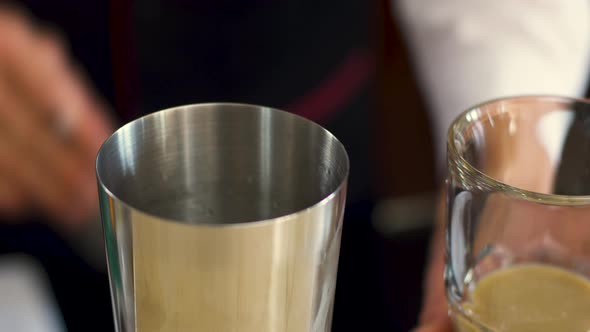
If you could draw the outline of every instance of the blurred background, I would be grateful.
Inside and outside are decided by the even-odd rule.
[[[65,143],[58,140],[44,158],[33,155],[38,172],[51,172],[44,162],[54,157],[64,143],[65,158],[92,160],[100,143],[116,127],[137,117],[163,108],[190,103],[228,101],[267,105],[296,113],[322,124],[344,142],[351,159],[350,187],[344,224],[333,325],[334,331],[407,331],[416,324],[421,302],[422,277],[434,215],[437,182],[434,146],[443,143],[434,141],[425,101],[418,88],[404,35],[388,0],[362,1],[355,0],[293,1],[252,0],[248,1],[184,0],[101,1],[25,0],[0,7],[0,96],[21,96],[11,105],[0,98],[0,110],[16,110],[14,104],[25,105],[14,114],[33,114],[65,128]],[[70,172],[56,167],[56,173],[65,173],[63,184],[58,176],[47,176],[48,188],[64,188],[65,193],[18,187],[19,179],[0,164],[0,190],[4,184],[4,193],[25,192],[17,205],[7,198],[0,202],[18,213],[0,213],[0,281],[19,279],[6,271],[22,268],[24,275],[37,275],[43,296],[30,295],[48,307],[55,307],[61,320],[56,324],[70,331],[113,331],[110,293],[102,249],[102,235],[96,214],[96,197],[87,194],[89,206],[74,213],[62,207],[81,195],[80,190],[96,192],[91,162],[80,163],[87,180],[67,182]],[[10,305],[0,305],[0,321],[9,319]],[[0,130],[0,141],[13,142]],[[1,112],[5,126],[12,118]],[[0,153],[0,161],[11,157]],[[29,44],[17,40],[30,38]]]

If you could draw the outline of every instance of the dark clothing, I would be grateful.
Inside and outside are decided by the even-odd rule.
[[[370,170],[369,128],[370,88],[374,69],[368,34],[368,5],[363,1],[266,0],[226,1],[203,0],[199,1],[178,0],[106,1],[26,0],[26,4],[37,17],[52,23],[62,30],[70,43],[73,57],[82,64],[97,89],[110,101],[121,120],[125,122],[147,113],[177,105],[203,102],[226,101],[260,104],[287,110],[307,117],[325,126],[337,136],[346,146],[352,162],[349,200],[354,201],[367,198],[369,194],[368,174]]]

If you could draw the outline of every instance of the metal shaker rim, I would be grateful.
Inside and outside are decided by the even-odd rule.
[[[185,224],[183,221],[171,218],[166,218],[144,211],[140,208],[129,203],[122,199],[106,185],[101,172],[101,163],[106,162],[104,155],[105,147],[112,141],[117,139],[118,135],[122,135],[125,130],[138,125],[143,121],[153,121],[153,118],[167,113],[182,112],[198,112],[209,109],[214,108],[216,112],[224,112],[228,108],[245,108],[244,112],[252,111],[255,112],[272,112],[291,121],[298,121],[317,130],[328,139],[339,146],[337,147],[343,151],[343,169],[342,176],[338,178],[338,185],[324,197],[305,207],[277,217],[266,219],[245,220],[238,222],[187,224],[186,227],[212,227],[233,228],[262,226],[271,223],[276,223],[285,222],[289,220],[295,219],[311,210],[318,209],[325,205],[334,198],[337,194],[346,189],[350,166],[349,158],[343,145],[331,132],[314,122],[298,115],[270,107],[243,103],[214,102],[210,103],[202,103],[190,104],[168,108],[151,113],[136,119],[122,126],[118,129],[108,138],[103,143],[97,155],[95,167],[99,188],[105,192],[111,199],[115,200],[117,204],[144,216],[181,224]]]

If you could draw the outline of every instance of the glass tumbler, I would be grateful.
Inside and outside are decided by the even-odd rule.
[[[116,328],[118,332],[242,331],[246,332],[305,331],[324,332],[330,330],[349,163],[345,148],[334,136],[318,125],[295,115],[266,107],[237,104],[199,104],[168,109],[145,116],[120,128],[104,144],[98,154],[96,166]]]
[[[590,105],[587,101],[555,96],[522,96],[495,100],[478,105],[461,114],[450,127],[447,141],[448,155],[446,253],[445,284],[455,331],[529,332],[556,331],[586,332],[590,330],[590,197]]]

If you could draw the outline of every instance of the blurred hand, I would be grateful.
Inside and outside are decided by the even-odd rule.
[[[69,60],[63,43],[55,34],[35,24],[23,13],[13,8],[0,5],[0,217],[16,217],[32,211],[46,215],[53,220],[69,225],[80,223],[96,212],[98,203],[94,167],[94,159],[101,144],[111,132],[111,125],[104,111],[104,107]]]
[[[437,217],[437,228],[433,236],[430,251],[430,259],[424,284],[424,290],[423,307],[419,319],[419,326],[412,332],[451,332],[453,331],[450,319],[448,315],[448,308],[445,295],[443,275],[444,269],[444,199],[440,199]]]

